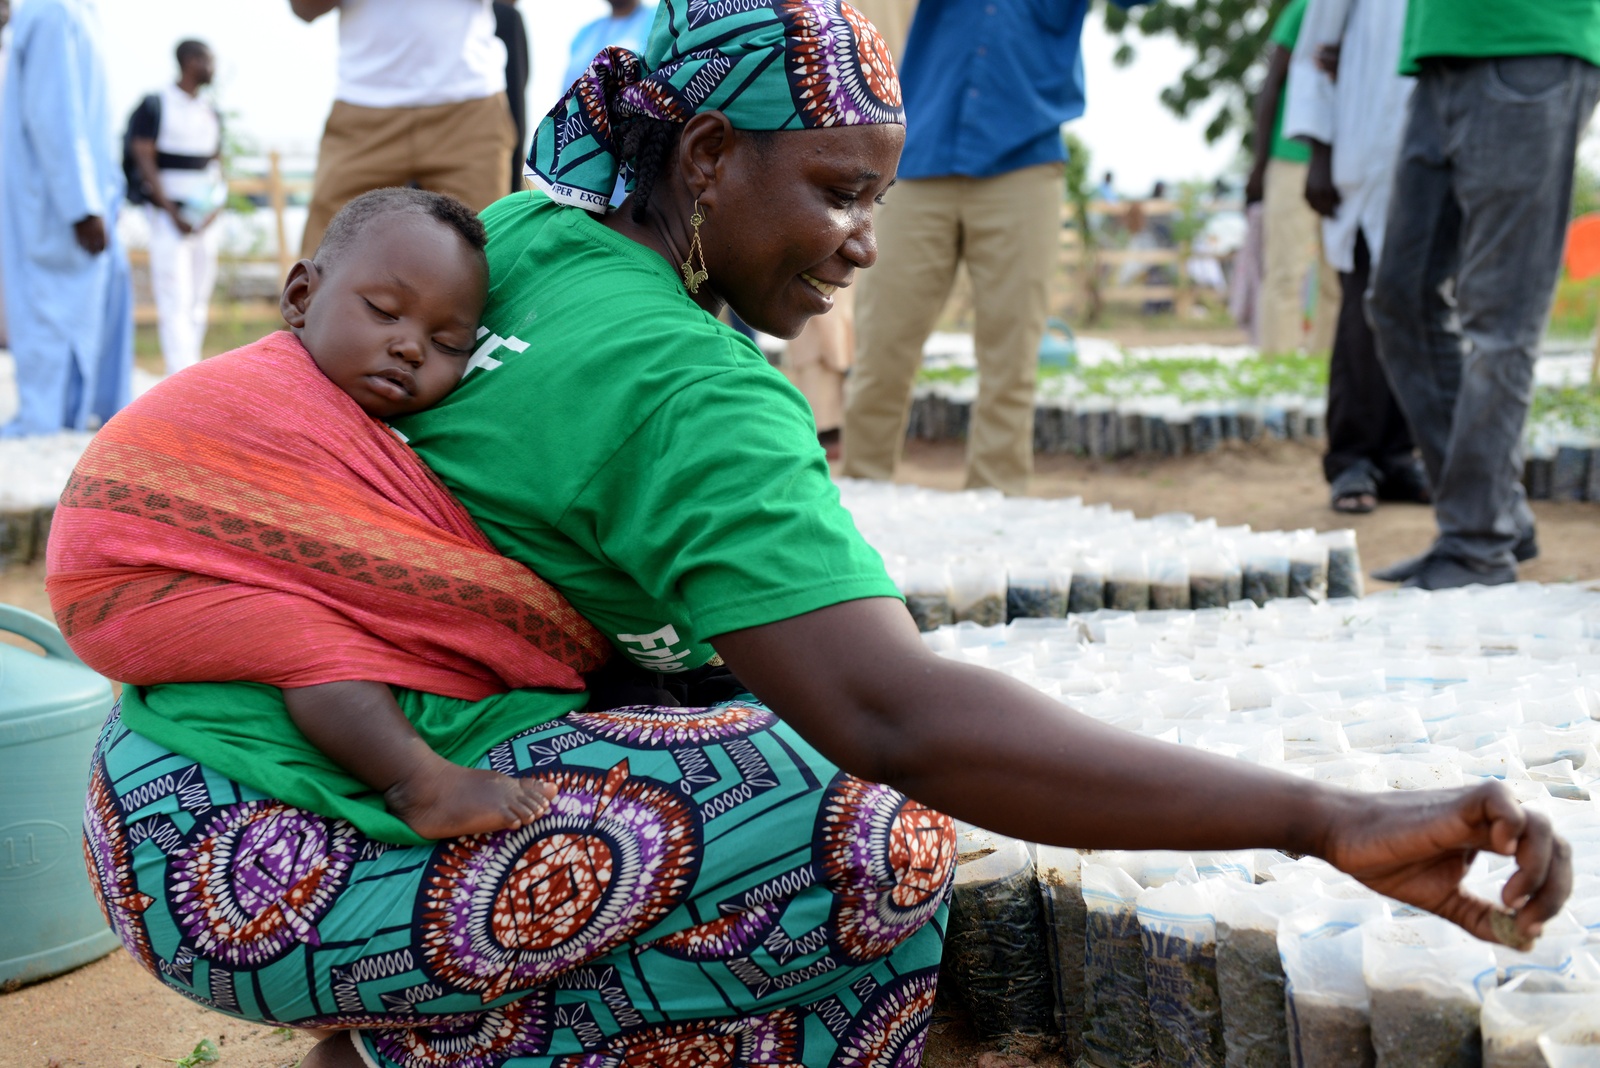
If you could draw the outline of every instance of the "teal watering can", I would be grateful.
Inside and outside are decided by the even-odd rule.
[[[1047,320],[1046,328],[1039,345],[1038,358],[1040,365],[1065,369],[1070,368],[1075,364],[1077,349],[1075,336],[1069,325],[1059,319],[1052,317]]]
[[[51,976],[100,958],[120,945],[95,903],[85,868],[81,828],[92,746],[114,700],[110,683],[83,664],[68,647],[59,630],[47,620],[16,607],[0,603],[0,631],[20,636],[44,649],[44,657],[10,644],[0,643],[0,990]]]

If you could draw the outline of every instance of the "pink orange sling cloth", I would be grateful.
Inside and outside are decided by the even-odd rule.
[[[55,511],[47,555],[47,590],[65,637],[90,668],[135,686],[169,682],[246,681],[289,687],[350,680],[373,680],[470,701],[524,686],[582,690],[582,674],[605,661],[609,643],[561,595],[527,568],[497,553],[463,508],[407,445],[325,377],[293,334],[282,332],[190,368],[151,389],[101,429],[81,459]]]

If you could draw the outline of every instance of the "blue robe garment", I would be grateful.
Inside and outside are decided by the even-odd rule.
[[[11,350],[15,358],[20,407],[16,418],[0,430],[0,436],[49,433],[64,429],[83,429],[109,418],[129,400],[133,349],[132,296],[127,258],[116,237],[116,220],[125,190],[98,34],[99,17],[91,0],[26,0],[11,23],[12,43],[0,116],[0,160],[0,253]],[[110,240],[105,251],[92,257],[76,243],[73,224],[92,214],[104,218]]]

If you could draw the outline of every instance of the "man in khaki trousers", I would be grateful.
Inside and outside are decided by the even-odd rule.
[[[924,344],[950,292],[958,264],[964,261],[972,283],[979,387],[969,431],[966,485],[1025,494],[1032,469],[1033,402],[1038,348],[1046,320],[1048,290],[1059,243],[1065,153],[1058,128],[1084,111],[1079,42],[1088,0],[1063,0],[1044,6],[1025,0],[919,0],[900,71],[908,122],[897,187],[890,190],[876,220],[878,263],[860,276],[857,304],[857,360],[847,392],[843,439],[844,475],[891,480],[901,455],[907,417]]]
[[[505,82],[506,50],[496,34],[491,0],[289,0],[293,12],[308,23],[336,8],[339,12],[339,74],[336,98],[323,133],[300,255],[312,257],[332,216],[349,200],[372,189],[416,183],[421,188],[454,196],[476,212],[506,193],[506,161],[517,140]]]
[[[926,340],[951,291],[958,264],[964,259],[973,290],[975,345],[980,387],[969,427],[966,486],[996,488],[1011,494],[1025,494],[1032,467],[1032,432],[1037,353],[1047,315],[1048,288],[1059,245],[1059,215],[1063,194],[1062,164],[1043,163],[989,178],[952,177],[901,181],[888,194],[877,218],[878,263],[860,276],[857,303],[857,362],[848,386],[843,439],[845,476],[891,480],[902,451],[910,398]]]

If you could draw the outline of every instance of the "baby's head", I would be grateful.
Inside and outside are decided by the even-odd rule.
[[[471,211],[451,197],[415,189],[388,188],[366,193],[347,204],[330,222],[313,259],[298,261],[290,271],[281,300],[282,315],[324,374],[374,418],[388,418],[423,410],[443,399],[461,380],[472,352],[488,286],[485,228]]]

